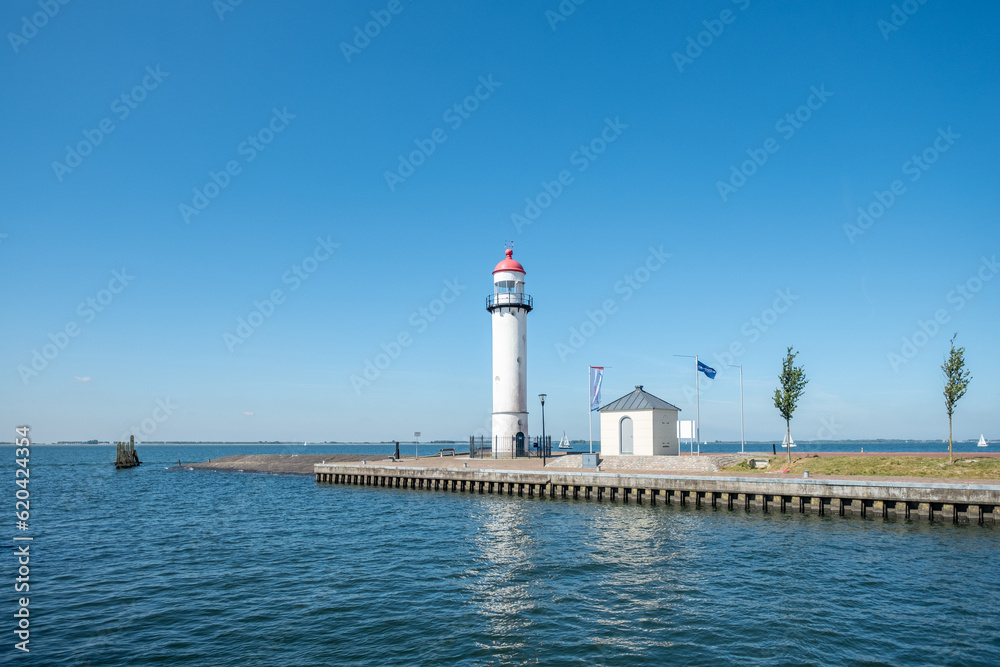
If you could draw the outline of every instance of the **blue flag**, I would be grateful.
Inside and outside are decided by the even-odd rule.
[[[714,379],[716,375],[716,370],[704,364],[699,360],[698,363],[698,371],[702,372],[710,379]]]
[[[596,410],[600,407],[601,397],[601,387],[603,380],[604,367],[595,367],[591,366],[589,371],[590,385],[590,411]]]

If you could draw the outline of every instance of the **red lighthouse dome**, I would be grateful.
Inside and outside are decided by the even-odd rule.
[[[500,272],[509,271],[518,272],[523,274],[526,273],[521,264],[512,258],[513,253],[512,249],[506,249],[506,258],[498,263],[494,269],[493,274]]]

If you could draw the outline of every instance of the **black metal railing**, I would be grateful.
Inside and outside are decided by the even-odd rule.
[[[470,458],[492,458],[492,445],[491,441],[481,434],[480,436],[470,436],[469,442],[470,452]]]
[[[533,437],[533,452],[528,454],[531,456],[545,458],[551,458],[551,436],[546,435],[544,439],[540,436]]]
[[[546,436],[543,445],[541,437],[537,436],[530,440],[513,436],[493,436],[492,441],[484,436],[469,436],[470,458],[546,458],[551,457],[551,436]]]
[[[532,297],[526,294],[520,293],[495,293],[488,296],[487,301],[487,310],[491,311],[497,308],[509,307],[518,308],[523,308],[528,311],[532,310],[533,306]]]

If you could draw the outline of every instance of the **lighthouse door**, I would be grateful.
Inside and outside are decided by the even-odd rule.
[[[633,454],[633,423],[630,417],[624,417],[620,423],[620,437],[621,447],[620,451],[622,455],[629,455]]]
[[[523,432],[519,431],[516,435],[515,442],[516,445],[515,450],[515,457],[522,457],[526,455],[525,446],[525,437]]]

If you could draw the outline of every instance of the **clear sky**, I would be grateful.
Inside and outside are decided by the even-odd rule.
[[[757,2],[413,2],[81,2],[15,0],[1,6],[0,256],[3,300],[2,409],[5,428],[28,422],[37,440],[116,439],[133,426],[141,440],[363,440],[463,438],[487,425],[491,406],[490,316],[485,308],[493,268],[511,240],[536,306],[528,317],[529,394],[547,393],[546,430],[587,437],[587,365],[606,365],[604,403],[640,385],[694,416],[693,360],[673,356],[698,354],[720,374],[701,381],[702,438],[739,439],[739,372],[725,363],[743,364],[747,439],[778,439],[784,426],[771,400],[785,348],[794,345],[810,380],[791,427],[795,438],[947,438],[940,366],[956,331],[974,378],[955,415],[955,437],[1000,439],[1000,249],[999,124],[1000,8],[992,2]],[[532,436],[540,430],[538,403],[532,399]]]

